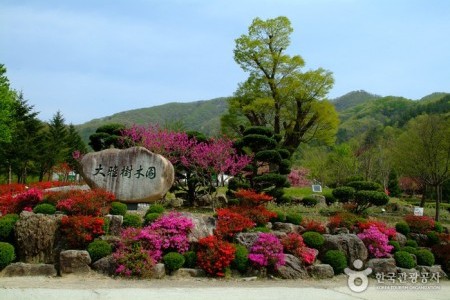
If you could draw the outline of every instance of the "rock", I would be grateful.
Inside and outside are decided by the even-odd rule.
[[[123,220],[123,216],[121,215],[109,215],[105,216],[109,219],[109,234],[115,236],[119,236],[121,232],[122,228]]]
[[[168,205],[174,208],[178,208],[183,206],[184,200],[185,199],[179,198],[172,198],[174,199],[170,199],[168,204],[170,204]]]
[[[401,247],[405,246],[407,239],[407,237],[401,233],[397,232],[396,233],[396,234],[393,239],[399,243]]]
[[[414,233],[410,233],[411,238],[417,242],[419,246],[426,246],[428,243],[428,236],[424,234]]]
[[[410,273],[411,274],[415,274],[416,273],[420,278],[420,274],[419,271],[413,268],[411,269],[409,269],[397,267],[397,274],[404,273],[406,273],[409,278]]]
[[[88,252],[83,250],[67,250],[60,253],[60,275],[75,273],[73,274],[85,274],[90,272],[90,267],[91,259]]]
[[[258,239],[259,234],[256,232],[243,232],[239,233],[235,236],[236,240],[237,243],[242,245],[246,247],[249,250],[257,239]]]
[[[166,274],[165,267],[163,263],[159,263],[154,266],[153,271],[151,278],[154,279],[160,279],[164,278]]]
[[[55,266],[52,264],[31,264],[20,262],[10,264],[3,269],[2,274],[1,272],[2,277],[7,277],[28,276],[40,276],[53,277],[57,276],[57,272]]]
[[[375,258],[367,261],[366,266],[366,268],[371,268],[372,270],[371,276],[375,277],[377,273],[386,274],[392,273],[396,273],[397,268],[396,265],[395,259],[391,258]]]
[[[194,225],[194,226],[188,237],[190,243],[191,242],[197,242],[202,238],[212,235],[213,235],[216,224],[216,222],[215,218],[208,216],[195,215],[193,214],[187,213],[183,213],[184,216],[188,217],[193,221]]]
[[[368,256],[368,252],[366,247],[362,241],[354,234],[344,234],[334,235],[324,234],[325,241],[323,245],[320,250],[319,257],[322,261],[325,254],[328,250],[341,250],[346,254],[348,265],[352,266],[355,260],[359,259],[363,262],[367,261]]]
[[[114,259],[112,255],[109,255],[98,260],[92,264],[92,269],[100,273],[110,276],[114,275],[117,266]]]
[[[299,227],[300,226],[289,223],[275,222],[274,222],[271,229],[287,233],[295,233],[299,232]]]
[[[228,200],[225,194],[219,194],[215,197],[214,201],[215,203],[215,207],[224,207],[228,204]]]
[[[343,227],[341,228],[335,228],[332,232],[332,234],[348,234],[350,233],[348,228]]]
[[[205,271],[201,269],[185,268],[180,268],[172,273],[172,276],[177,277],[181,277],[185,278],[192,277],[205,277],[206,275]]]
[[[317,206],[323,207],[327,207],[326,200],[325,196],[317,194],[312,194],[311,197],[317,200]]]
[[[313,265],[309,266],[306,268],[309,275],[314,278],[320,279],[333,278],[334,276],[334,271],[332,267],[330,265],[326,264],[319,264],[317,265]]]
[[[69,186],[64,186],[56,187],[45,189],[45,192],[63,192],[75,190],[83,191],[87,191],[91,189],[90,188],[88,185],[67,185]]]
[[[277,273],[278,276],[284,279],[303,279],[308,278],[308,273],[305,268],[302,264],[300,260],[296,257],[290,254],[285,254],[285,265],[278,268]]]
[[[58,235],[60,220],[62,216],[38,214],[24,211],[20,214],[20,218],[16,223],[14,228],[17,247],[16,246],[19,260],[26,263],[41,263],[52,264],[56,262],[58,253],[55,243]]]
[[[87,183],[92,189],[97,188],[102,188],[114,194],[116,198],[126,203],[147,203],[162,199],[174,182],[174,169],[170,161],[158,154],[153,153],[142,147],[132,147],[124,150],[116,149],[109,149],[97,152],[92,152],[85,155],[81,161],[81,168],[80,172]]]
[[[213,202],[213,199],[211,195],[210,194],[206,194],[197,198],[194,202],[194,206],[204,207],[205,206],[211,206]]]
[[[434,274],[439,274],[439,278],[447,278],[447,274],[443,271],[441,266],[439,265],[435,265],[431,266],[417,266],[417,268],[421,274],[428,274],[429,278]]]

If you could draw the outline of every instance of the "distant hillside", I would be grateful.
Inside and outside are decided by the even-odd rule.
[[[333,100],[332,101],[337,111],[340,112],[348,108],[352,107],[371,101],[381,98],[381,96],[375,95],[362,90],[358,90],[360,91],[353,91],[346,94]]]

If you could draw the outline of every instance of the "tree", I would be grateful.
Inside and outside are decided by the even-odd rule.
[[[67,134],[67,149],[68,149],[66,158],[65,160],[69,165],[72,170],[77,170],[77,169],[79,165],[78,161],[73,157],[73,155],[76,151],[80,154],[84,154],[88,152],[85,144],[78,132],[73,124],[68,125]]]
[[[436,209],[435,220],[439,221],[439,213],[440,203],[442,199],[442,186],[450,177],[449,167],[450,165],[450,120],[443,115],[421,115],[408,122],[406,131],[399,137],[395,154],[398,167],[402,174],[407,176],[420,178],[428,185],[432,187],[436,190]]]
[[[89,144],[94,151],[98,151],[110,148],[112,146],[116,148],[120,148],[124,145],[121,144],[122,138],[121,139],[122,132],[125,128],[124,124],[112,123],[113,124],[108,124],[101,126],[97,128],[96,132],[89,136],[89,140],[90,140]]]
[[[302,142],[306,142],[316,139],[328,143],[332,143],[337,130],[338,118],[333,106],[326,101],[326,96],[334,82],[331,72],[322,69],[300,72],[305,63],[299,55],[290,56],[285,53],[290,43],[290,35],[293,31],[289,20],[285,16],[264,21],[258,18],[254,19],[249,28],[247,35],[241,35],[236,41],[234,52],[234,59],[244,71],[249,72],[249,77],[246,82],[240,84],[234,96],[229,102],[230,110],[222,119],[222,128],[231,128],[238,129],[243,116],[247,119],[251,126],[267,126],[272,128],[275,134],[283,134],[282,146],[293,153]]]
[[[12,124],[13,104],[16,96],[15,92],[10,89],[8,77],[7,79],[6,74],[6,69],[4,65],[0,63],[0,142],[10,143],[12,135],[12,127],[11,129]]]

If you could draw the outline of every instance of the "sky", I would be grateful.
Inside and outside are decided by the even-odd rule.
[[[254,18],[268,19],[286,15],[294,28],[287,54],[302,56],[306,63],[304,70],[323,68],[334,73],[335,84],[329,95],[330,100],[357,89],[383,96],[394,95],[416,100],[434,92],[450,92],[450,1],[444,0],[217,0],[34,0],[1,0],[0,5],[0,63],[5,65],[12,88],[22,92],[41,120],[48,121],[60,110],[67,124],[79,124],[126,110],[155,106],[171,102],[188,102],[231,96],[247,75],[233,60],[234,40],[245,33]]]

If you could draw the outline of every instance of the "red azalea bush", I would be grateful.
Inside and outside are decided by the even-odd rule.
[[[347,228],[351,232],[355,231],[359,222],[364,220],[363,218],[359,216],[349,212],[341,212],[329,218],[329,221],[328,226],[330,230],[333,230],[337,228]]]
[[[69,198],[62,200],[58,201],[56,208],[64,212],[69,215],[79,215],[100,216],[105,214],[109,211],[110,205],[115,199],[114,195],[104,190],[98,189],[87,191],[82,191],[76,190],[69,193]]]
[[[197,265],[210,275],[222,277],[225,276],[225,270],[231,263],[234,260],[236,248],[230,243],[223,241],[219,239],[215,236],[209,236],[199,240],[198,246],[197,257]]]
[[[230,211],[238,213],[247,218],[248,218],[254,222],[258,226],[265,226],[270,220],[270,219],[278,217],[276,213],[268,210],[265,206],[261,205],[258,206],[237,206],[229,208],[231,210]]]
[[[381,221],[375,220],[366,220],[358,222],[358,227],[360,232],[364,232],[363,231],[368,229],[371,227],[376,227],[379,231],[387,236],[389,240],[395,237],[396,236],[396,232],[395,228],[391,228],[387,227],[387,224]]]
[[[268,203],[269,202],[273,200],[273,196],[267,195],[263,193],[259,193],[252,190],[240,189],[234,193],[235,197],[241,200],[241,204],[244,206],[257,206]]]
[[[326,226],[320,222],[319,221],[311,220],[304,219],[301,223],[301,226],[305,228],[305,231],[312,231],[317,232],[322,234],[326,233]]]
[[[43,194],[41,190],[34,188],[32,188],[14,197],[12,197],[12,201],[10,204],[10,209],[13,210],[9,213],[15,213],[20,214],[21,210],[26,210],[31,211],[33,207],[42,202],[43,198]]]
[[[235,234],[255,227],[255,223],[249,218],[244,216],[237,212],[232,211],[231,209],[224,208],[217,210],[217,222],[215,232],[216,235],[223,238],[232,238]]]
[[[63,236],[64,236],[69,247],[76,249],[84,249],[91,242],[97,237],[102,235],[105,233],[103,227],[105,223],[104,219],[99,217],[85,216],[64,216],[61,220],[61,225],[60,229]]]
[[[411,231],[412,232],[417,233],[421,233],[425,234],[428,232],[433,230],[435,226],[435,220],[432,218],[427,216],[423,216],[407,215],[404,219],[409,226]]]
[[[296,233],[289,233],[286,237],[282,238],[281,242],[286,253],[289,253],[301,259],[305,265],[311,265],[315,260],[318,254],[317,250],[307,247],[304,242],[302,236]]]
[[[12,194],[12,195],[26,191],[26,187],[24,184],[12,183],[10,184],[4,184],[0,185],[0,196],[2,196],[8,194]]]

